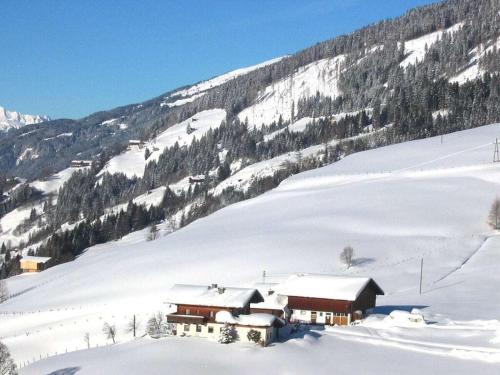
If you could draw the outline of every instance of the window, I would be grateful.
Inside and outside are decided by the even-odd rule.
[[[190,315],[190,309],[186,309],[186,315]]]
[[[202,326],[198,324],[196,326],[196,332],[201,332],[202,330]]]
[[[214,316],[214,312],[212,311],[210,311],[210,318],[213,318]]]
[[[213,330],[213,326],[209,326],[208,329],[208,333],[213,333],[214,329]]]
[[[319,312],[319,316],[322,317],[323,317],[323,312]]]
[[[304,310],[300,310],[300,315],[306,315],[306,311]]]
[[[187,332],[188,332],[190,328],[189,324],[184,324],[184,331]]]

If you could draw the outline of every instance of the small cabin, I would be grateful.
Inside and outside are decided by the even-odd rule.
[[[199,183],[203,183],[205,181],[205,177],[201,176],[196,176],[194,177],[189,177],[189,182],[190,184]]]
[[[310,324],[339,325],[347,325],[364,317],[368,311],[376,306],[376,295],[384,295],[383,291],[373,279],[366,277],[356,277],[310,274],[300,274],[292,276],[278,286],[276,291],[281,295],[287,297],[287,304],[291,312],[290,322]]]
[[[22,272],[25,273],[40,272],[52,266],[52,258],[50,257],[27,256],[23,256],[20,260],[20,267]]]
[[[92,165],[92,161],[90,160],[72,160],[70,165],[72,168],[76,168],[91,167]]]
[[[167,315],[167,322],[175,325],[174,333],[178,336],[194,336],[217,340],[224,326],[228,324],[235,330],[236,341],[248,341],[247,333],[253,329],[261,334],[261,342],[264,346],[278,338],[278,329],[284,326],[285,322],[271,314],[251,314],[250,304],[257,303],[265,301],[257,289],[247,288],[223,287],[213,284],[209,286],[201,285],[190,285],[176,284],[171,288],[167,302],[170,306],[175,305],[176,311]]]
[[[142,140],[129,140],[128,144],[128,148],[129,150],[134,149],[140,149],[144,148],[145,144]]]

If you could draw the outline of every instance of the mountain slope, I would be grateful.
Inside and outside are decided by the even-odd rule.
[[[13,111],[9,111],[2,107],[0,107],[0,131],[6,131],[12,128],[17,129],[27,125],[36,124],[43,122],[51,121],[48,116],[33,115],[29,115],[23,114]]]
[[[500,324],[494,321],[500,302],[492,296],[499,280],[491,270],[499,266],[498,252],[499,238],[489,230],[486,220],[490,204],[500,188],[500,165],[491,163],[492,147],[491,140],[500,132],[500,125],[496,124],[445,136],[410,142],[355,154],[329,166],[289,178],[276,189],[259,197],[230,206],[153,242],[145,242],[146,231],[135,232],[119,241],[90,248],[75,261],[60,265],[36,275],[21,275],[8,279],[8,284],[15,297],[0,305],[3,314],[0,335],[18,360],[32,359],[44,351],[61,353],[65,348],[81,347],[83,331],[90,331],[95,343],[105,344],[100,331],[103,321],[112,321],[122,330],[133,313],[143,320],[158,309],[168,311],[161,297],[172,283],[212,283],[250,285],[261,280],[262,271],[266,269],[267,281],[279,281],[293,272],[360,274],[373,276],[387,294],[378,300],[382,312],[401,307],[421,306],[426,317],[438,323],[422,330],[394,330],[374,324],[356,329],[362,342],[368,343],[376,339],[389,346],[391,340],[397,340],[404,351],[419,351],[425,346],[425,353],[456,357],[458,353],[443,348],[469,344],[468,354],[463,354],[481,368],[483,361],[500,361],[492,340]],[[356,251],[354,267],[347,271],[338,259],[339,249],[350,243]],[[421,257],[424,257],[424,295],[417,294]],[[463,304],[463,291],[470,294],[473,304]],[[472,345],[469,330],[482,324],[483,329],[475,331]],[[432,334],[438,329],[446,330],[443,336]],[[128,341],[130,337],[122,333],[120,341]],[[408,345],[407,340],[418,341],[418,346]],[[35,313],[26,315],[12,314],[20,311]],[[338,331],[342,339],[353,340]],[[330,339],[319,346],[326,349]]]

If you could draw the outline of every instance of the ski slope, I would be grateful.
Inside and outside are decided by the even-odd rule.
[[[145,161],[145,149],[134,148],[112,158],[103,169],[100,174],[107,172],[112,174],[117,173],[123,173],[129,177],[137,176],[142,177],[146,164],[153,160],[157,160],[161,154],[166,148],[174,146],[176,142],[181,146],[189,146],[194,139],[199,139],[211,129],[217,128],[226,117],[226,112],[222,109],[212,109],[197,113],[197,114],[185,120],[170,127],[155,138],[146,143],[145,147],[151,151],[150,157]],[[192,127],[193,131],[189,134],[186,130],[188,125]]]
[[[336,368],[366,373],[363,366],[373,369],[387,368],[389,374],[447,370],[459,374],[475,371],[482,374],[498,374],[500,333],[498,286],[500,277],[496,271],[500,265],[500,239],[487,225],[488,208],[500,191],[500,165],[491,163],[494,139],[500,134],[500,123],[444,136],[442,144],[439,137],[399,144],[351,155],[332,165],[293,176],[266,194],[225,208],[182,229],[151,242],[145,240],[147,229],[131,234],[118,241],[92,247],[76,260],[34,275],[22,275],[9,279],[8,286],[15,297],[0,305],[0,336],[18,362],[84,348],[83,335],[87,331],[100,346],[106,342],[101,330],[104,321],[117,324],[119,345],[49,358],[23,370],[27,374],[53,371],[72,366],[81,367],[81,373],[91,373],[98,364],[137,373],[142,369],[171,368],[184,373],[192,372],[197,364],[204,363],[206,372],[254,371],[261,363],[279,363],[280,372],[308,373],[309,368],[322,373],[325,361]],[[368,321],[360,326],[331,331],[315,331],[265,349],[220,345],[195,339],[142,340],[126,344],[132,338],[123,331],[134,313],[143,321],[157,310],[168,312],[168,306],[163,304],[167,289],[174,283],[218,284],[230,286],[250,286],[261,279],[263,269],[267,275],[266,282],[279,282],[294,272],[330,273],[373,277],[386,293],[378,302],[376,313],[386,314],[393,310],[408,310],[417,306],[431,323],[421,328],[394,327]],[[349,244],[355,248],[355,264],[349,271],[339,261],[340,249]],[[420,260],[424,258],[423,293],[419,294]],[[353,359],[365,354],[362,363]]]

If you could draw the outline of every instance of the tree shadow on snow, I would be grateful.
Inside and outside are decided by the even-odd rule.
[[[73,375],[77,373],[77,372],[81,370],[81,367],[67,367],[69,368],[59,369],[45,375]]]
[[[430,307],[426,305],[384,305],[380,306],[377,306],[373,309],[372,314],[378,314],[389,315],[392,311],[397,310],[405,311],[410,312],[415,308],[418,309],[424,309],[428,307]]]
[[[361,257],[359,258],[354,258],[352,261],[352,266],[361,266],[373,263],[374,261],[375,263],[375,258]]]

